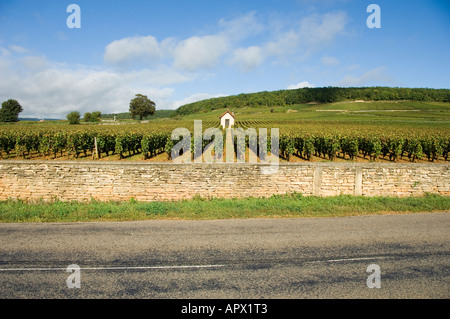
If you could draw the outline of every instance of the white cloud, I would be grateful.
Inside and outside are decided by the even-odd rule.
[[[123,80],[131,84],[153,86],[163,86],[192,81],[194,78],[183,74],[170,67],[162,66],[156,69],[150,69],[132,70],[119,73]]]
[[[103,113],[128,112],[129,101],[138,93],[145,94],[156,103],[157,109],[172,107],[172,99],[175,89],[166,85],[188,81],[192,79],[184,76],[173,70],[164,68],[153,70],[147,69],[136,71],[121,72],[99,68],[78,66],[74,67],[49,61],[43,57],[31,56],[21,57],[12,56],[0,56],[0,102],[12,98],[16,99],[20,102],[24,109],[21,117],[47,117],[64,118],[68,112],[76,110],[81,113],[98,110]]]
[[[107,64],[125,67],[133,64],[140,63],[146,65],[150,65],[156,61],[161,62],[163,59],[172,61],[175,68],[184,71],[195,71],[199,69],[210,68],[216,66],[221,56],[226,53],[229,47],[229,43],[227,38],[221,35],[209,35],[205,36],[193,36],[187,39],[180,41],[170,38],[165,39],[160,43],[152,36],[125,38],[111,42],[105,47],[104,59]]]
[[[250,71],[262,64],[265,58],[261,48],[257,46],[252,46],[247,48],[239,48],[234,51],[230,60],[230,64],[239,66],[240,69],[244,71]]]
[[[151,36],[136,37],[138,36],[121,39],[114,41],[107,45],[105,49],[104,58],[107,63],[114,64],[126,63],[137,60],[144,62],[150,62],[153,60],[161,58],[162,52],[159,44],[155,37]]]
[[[384,83],[391,84],[395,83],[395,79],[394,79],[386,73],[387,69],[386,67],[377,67],[366,72],[359,77],[352,75],[348,75],[346,76],[334,85],[344,87],[361,86],[374,85],[379,85]]]
[[[176,47],[174,51],[174,65],[176,68],[188,71],[194,71],[198,69],[210,68],[216,65],[220,57],[225,54],[229,47],[228,41],[225,37],[217,35],[212,36],[201,36],[203,37],[194,36],[180,42]]]
[[[315,14],[301,19],[298,26],[280,33],[276,36],[276,40],[270,41],[265,45],[266,52],[270,55],[283,57],[295,54],[303,58],[308,57],[310,54],[319,50],[330,44],[338,35],[342,34],[347,23],[347,18],[345,12],[333,12],[321,15]]]
[[[296,84],[290,85],[287,87],[288,90],[295,89],[303,88],[308,87],[315,87],[315,85],[310,83],[306,81],[302,81],[304,82],[300,82]]]
[[[266,28],[262,22],[258,20],[254,11],[242,16],[229,21],[222,19],[219,22],[219,26],[222,30],[220,33],[235,42],[260,34]]]
[[[27,56],[23,58],[20,61],[24,68],[33,71],[43,70],[49,66],[49,62],[45,57],[39,56]]]
[[[67,34],[61,31],[57,31],[59,32],[55,33],[55,38],[59,40],[61,42],[66,42],[68,39],[67,35],[65,35]]]
[[[282,34],[277,37],[276,41],[272,41],[268,43],[265,48],[269,55],[274,55],[283,56],[290,55],[296,53],[301,41],[300,40],[300,35],[296,32],[291,30]]]
[[[216,67],[222,62],[237,66],[241,71],[251,71],[269,58],[281,59],[285,60],[289,57],[295,56],[304,58],[331,43],[336,36],[343,33],[347,22],[346,14],[342,12],[334,12],[320,15],[316,14],[305,17],[298,22],[285,21],[284,26],[271,30],[268,26],[274,24],[271,17],[264,19],[256,16],[255,11],[231,20],[222,19],[218,22],[217,31],[203,36],[194,35],[181,41],[170,37],[159,42],[153,35],[125,38],[114,41],[105,47],[104,60],[111,65],[126,67],[130,64],[157,62],[172,66],[179,71],[195,72]],[[249,45],[253,36],[255,40],[254,45]],[[337,63],[333,61],[325,59],[325,63]],[[245,41],[245,45],[241,44]]]
[[[8,48],[12,51],[16,53],[20,53],[23,54],[28,52],[28,50],[21,46],[15,45],[9,45]]]
[[[3,58],[7,57],[11,55],[11,52],[7,49],[3,47],[0,47],[0,57]]]
[[[317,49],[330,43],[335,37],[343,32],[347,23],[346,13],[340,11],[338,12],[333,12],[320,15],[313,15],[302,19],[299,33],[303,42],[308,45],[312,49]]]
[[[337,58],[329,56],[324,56],[321,58],[321,62],[325,65],[330,66],[334,66],[339,64],[340,62]]]
[[[0,52],[0,99],[17,98],[22,104],[25,110],[21,116],[54,117],[64,117],[69,111],[76,110],[83,112],[99,110],[105,113],[128,111],[129,100],[137,93],[147,94],[156,104],[158,109],[165,108],[175,108],[184,104],[218,96],[207,93],[194,94],[174,102],[174,97],[177,92],[173,85],[198,79],[205,80],[205,76],[218,73],[213,69],[224,64],[245,72],[253,71],[264,63],[272,63],[284,60],[288,64],[303,58],[324,48],[338,36],[344,32],[347,21],[346,13],[338,12],[310,15],[298,21],[281,21],[276,28],[271,28],[274,24],[272,16],[258,16],[254,11],[232,20],[219,20],[215,30],[206,35],[193,35],[184,39],[168,38],[159,41],[152,35],[128,37],[113,41],[104,48],[104,66],[97,67],[61,64],[50,61],[43,56],[31,55],[28,49],[21,46],[2,44]],[[360,83],[375,78],[385,77],[383,70],[373,70],[358,78],[350,75],[342,79],[341,83]],[[289,88],[310,87],[315,86],[306,81],[289,86]],[[325,64],[338,63],[331,57],[323,57],[321,61]],[[204,70],[212,70],[207,75]]]
[[[347,72],[348,71],[352,71],[360,68],[360,65],[356,64],[353,64],[346,67]]]

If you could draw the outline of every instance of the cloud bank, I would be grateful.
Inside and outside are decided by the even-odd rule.
[[[181,94],[183,84],[204,81],[206,76],[220,77],[222,72],[249,73],[268,65],[279,63],[297,63],[324,49],[345,31],[348,19],[345,13],[340,11],[323,14],[314,14],[294,22],[286,20],[275,28],[270,28],[274,23],[269,16],[260,16],[254,11],[230,20],[222,19],[218,21],[214,31],[207,34],[195,34],[183,39],[173,37],[159,39],[150,34],[117,39],[105,45],[103,55],[103,64],[94,66],[82,65],[73,66],[48,60],[45,55],[33,54],[25,47],[14,44],[3,44],[0,49],[0,99],[16,98],[24,108],[23,117],[49,117],[64,118],[68,112],[76,110],[81,113],[99,110],[104,113],[126,112],[130,101],[136,93],[147,94],[156,104],[158,109],[173,109],[185,104],[207,98],[220,96],[221,88],[217,88],[218,92],[208,92],[200,88],[197,92]],[[348,76],[339,83],[362,83],[366,80],[382,76],[382,70],[373,70],[359,78]],[[331,65],[338,63],[337,58],[323,57],[322,64]],[[315,86],[307,82],[300,82],[288,88],[308,87]]]

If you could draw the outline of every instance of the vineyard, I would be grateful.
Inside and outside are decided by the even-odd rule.
[[[236,127],[244,129],[255,128],[258,135],[259,128],[268,128],[268,137],[266,141],[267,149],[257,149],[257,154],[267,154],[271,151],[270,128],[279,128],[279,155],[283,161],[298,161],[325,160],[329,161],[342,160],[378,161],[382,159],[394,162],[401,161],[417,162],[422,161],[434,162],[439,161],[448,161],[450,149],[450,135],[441,129],[429,129],[416,132],[414,130],[402,129],[388,131],[383,127],[365,127],[364,132],[359,125],[347,125],[339,127],[327,127],[326,123],[319,125],[315,123],[305,123],[271,120],[243,120],[236,122]],[[0,126],[0,159],[87,159],[120,160],[128,158],[139,160],[157,159],[163,161],[170,160],[172,148],[179,141],[170,139],[171,133],[175,128],[182,127],[187,128],[191,133],[191,149],[200,148],[204,149],[212,141],[204,139],[200,145],[194,145],[193,128],[193,121],[168,121],[150,124],[59,126],[16,125],[8,126]],[[219,121],[203,121],[202,126],[204,132],[208,128],[220,128]],[[242,155],[246,151],[237,147],[237,141],[240,135],[235,133],[235,152]],[[246,135],[246,149],[253,142],[259,141],[259,135],[254,141]],[[225,133],[223,133],[223,145],[225,145]]]

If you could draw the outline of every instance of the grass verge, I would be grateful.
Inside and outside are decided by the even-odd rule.
[[[140,202],[133,200],[125,202],[102,202],[93,200],[89,202],[64,202],[60,201],[48,202],[41,201],[32,203],[16,200],[0,201],[0,222],[4,223],[17,222],[75,222],[98,221],[122,221],[164,219],[206,220],[211,219],[252,218],[260,218],[323,217],[336,217],[377,214],[450,211],[450,197],[430,194],[422,197],[397,198],[393,197],[365,197],[345,196],[325,197],[305,196],[296,193],[284,195],[276,195],[269,198],[219,199],[206,199],[198,198],[174,202]]]

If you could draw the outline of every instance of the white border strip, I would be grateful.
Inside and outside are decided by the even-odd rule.
[[[375,256],[373,257],[361,257],[349,258],[335,259],[323,260],[309,261],[305,263],[325,263],[342,262],[361,261],[371,260],[388,259],[393,257],[381,256]]]
[[[219,264],[214,265],[190,265],[148,266],[112,267],[80,267],[80,270],[145,270],[149,270],[166,269],[170,270],[181,269],[194,269],[217,268],[224,267],[227,265]],[[372,257],[360,257],[350,258],[336,259],[320,260],[301,262],[300,263],[308,264],[309,263],[322,263],[343,262],[360,261],[373,260],[386,259],[391,258],[386,256],[376,256]],[[68,268],[50,267],[43,267],[41,268],[0,268],[0,272],[27,271],[66,271]]]

